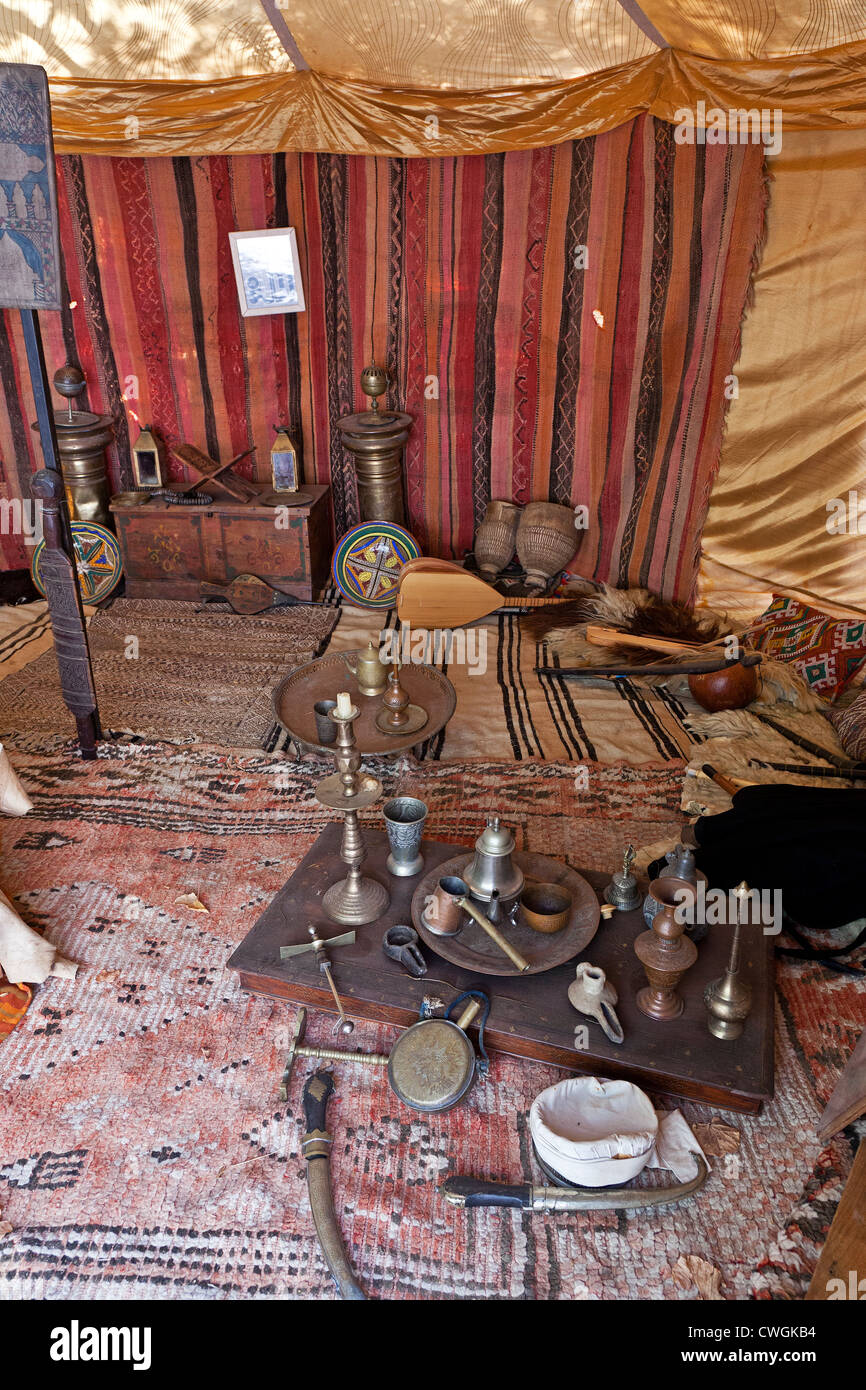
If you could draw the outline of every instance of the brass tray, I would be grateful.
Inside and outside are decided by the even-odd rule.
[[[399,736],[384,733],[376,727],[375,719],[382,707],[382,695],[366,696],[360,694],[356,678],[350,673],[343,656],[355,661],[359,653],[351,651],[331,652],[289,673],[274,691],[272,702],[275,716],[294,742],[311,751],[332,755],[335,747],[319,744],[312,705],[320,700],[335,699],[339,691],[348,691],[361,713],[354,726],[358,752],[362,755],[383,755],[402,752],[417,746],[440,731],[453,715],[456,704],[456,692],[445,674],[428,665],[407,664],[401,667],[400,680],[412,703],[422,706],[428,713],[427,723],[417,732]]]
[[[499,923],[499,929],[530,964],[530,971],[520,972],[474,920],[465,915],[465,923],[458,935],[447,937],[436,935],[425,926],[422,915],[427,897],[435,888],[439,878],[450,875],[461,877],[473,858],[470,852],[454,858],[428,872],[421,881],[413,896],[411,907],[413,923],[424,943],[447,961],[478,974],[516,977],[542,973],[568,961],[582,952],[596,934],[600,918],[600,905],[595,891],[583,877],[563,863],[541,855],[516,852],[512,857],[527,879],[559,884],[572,895],[572,916],[562,931],[551,934],[538,933],[526,924],[519,910],[515,926]]]

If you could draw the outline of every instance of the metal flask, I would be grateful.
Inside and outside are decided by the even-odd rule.
[[[487,826],[476,842],[474,858],[463,873],[463,878],[469,888],[471,896],[482,902],[489,902],[494,899],[501,903],[514,899],[522,892],[525,882],[523,871],[511,860],[516,843],[509,828],[501,826],[499,817],[492,816],[487,818]]]
[[[480,1009],[480,1003],[474,999],[469,1001],[457,1021],[441,1017],[425,1019],[411,1026],[394,1044],[388,1060],[388,1078],[393,1091],[402,1102],[413,1109],[428,1113],[447,1111],[459,1102],[468,1090],[475,1076],[476,1060],[474,1048],[465,1031]]]

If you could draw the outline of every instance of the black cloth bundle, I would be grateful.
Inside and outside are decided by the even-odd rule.
[[[781,890],[783,911],[797,925],[822,930],[834,929],[866,916],[866,790],[826,788],[774,784],[745,787],[735,793],[730,811],[700,818],[693,828],[697,845],[696,864],[707,875],[709,886],[727,890],[745,880],[751,888]]]

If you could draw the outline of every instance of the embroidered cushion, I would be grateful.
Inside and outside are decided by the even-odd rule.
[[[866,619],[840,619],[831,617],[794,599],[774,596],[773,602],[746,632],[746,642],[775,660],[792,663],[815,693],[829,700],[835,699],[866,662]]]

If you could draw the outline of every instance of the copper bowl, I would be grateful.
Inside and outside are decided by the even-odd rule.
[[[563,929],[570,920],[572,911],[572,898],[569,892],[559,884],[538,882],[526,886],[521,894],[520,903],[526,923],[535,931],[547,934],[553,934]]]

